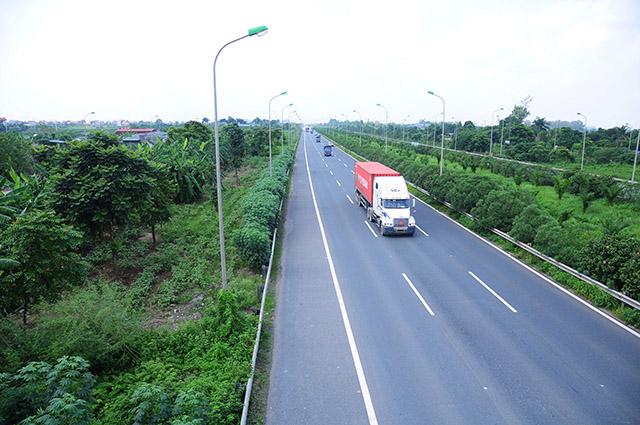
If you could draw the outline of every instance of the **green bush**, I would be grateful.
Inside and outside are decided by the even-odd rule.
[[[579,261],[579,266],[592,277],[619,291],[622,290],[637,294],[639,289],[640,265],[640,242],[633,237],[623,233],[594,240],[585,246]]]
[[[270,248],[271,244],[270,237],[270,233],[259,223],[251,222],[242,228],[237,230],[233,234],[233,240],[235,245],[238,249],[241,257],[249,266],[256,269],[268,263],[270,255]]]
[[[280,200],[276,195],[268,191],[251,191],[242,198],[241,207],[244,218],[249,223],[257,223],[270,230],[275,229],[278,217]]]
[[[469,213],[477,204],[481,200],[490,192],[496,188],[496,182],[490,178],[485,176],[472,175],[461,178],[458,182],[449,192],[450,202],[456,209]]]
[[[122,300],[122,295],[114,288],[106,284],[78,289],[54,304],[46,303],[38,304],[37,309],[39,318],[35,327],[28,332],[22,351],[24,356],[23,361],[40,360],[51,361],[64,356],[80,356],[88,361],[96,374],[133,364],[139,356],[138,338],[142,331],[139,323]]]
[[[528,206],[515,218],[512,229],[510,233],[512,237],[524,243],[532,243],[534,240],[539,227],[553,219],[550,215],[537,205],[533,204]]]
[[[486,228],[496,228],[506,232],[511,231],[514,220],[521,211],[529,205],[536,202],[532,195],[527,191],[511,188],[493,190],[483,199],[479,201],[476,207],[472,210],[471,214],[477,218],[477,223]]]
[[[45,362],[32,362],[21,368],[14,376],[7,373],[0,374],[0,424],[14,424],[21,423],[26,425],[39,424],[72,424],[89,423],[91,412],[92,392],[95,380],[89,369],[89,363],[81,357],[72,357],[64,356],[53,366]]]

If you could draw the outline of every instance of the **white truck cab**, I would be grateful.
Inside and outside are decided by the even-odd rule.
[[[382,235],[394,233],[405,232],[409,234],[413,234],[415,230],[415,220],[411,213],[410,196],[404,178],[400,176],[375,177],[373,191],[373,212],[380,222],[380,230]]]

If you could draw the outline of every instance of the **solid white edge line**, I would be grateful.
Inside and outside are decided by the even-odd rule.
[[[377,239],[378,235],[371,227],[368,221],[369,220],[364,220],[364,222],[365,224],[374,236],[375,238],[376,236]]]
[[[515,313],[518,311],[493,290],[485,283],[472,272],[470,270],[468,273],[477,281],[481,284],[490,292],[497,298],[506,306],[513,312]]]
[[[416,225],[415,227],[426,236],[429,237],[429,235],[422,229],[418,226]]]
[[[434,313],[421,295],[417,290],[411,281],[404,272],[402,275],[411,288],[415,294],[432,317],[433,316],[435,315]]]
[[[333,262],[319,210],[311,177],[306,148],[306,139],[305,141],[305,158],[310,188],[317,219],[320,229],[326,255],[330,270],[342,317],[357,375],[361,389],[363,398],[370,425],[377,425],[378,423],[368,387],[357,347],[346,309],[338,279]]]
[[[553,280],[531,267],[496,245],[476,234],[472,231],[436,209],[419,198],[414,196],[415,199],[433,211],[451,222],[504,255],[521,266],[574,299],[598,314],[602,317],[608,320],[634,336],[640,339],[640,332],[636,331],[629,326],[599,309],[569,290]]]

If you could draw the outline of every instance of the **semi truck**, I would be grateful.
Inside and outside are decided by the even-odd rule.
[[[365,208],[368,220],[378,225],[382,236],[393,234],[402,234],[413,235],[415,231],[415,220],[411,213],[410,196],[404,179],[400,173],[377,162],[355,162],[355,192],[356,204]]]

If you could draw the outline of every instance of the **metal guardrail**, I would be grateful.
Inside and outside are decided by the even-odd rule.
[[[640,310],[640,302],[612,289],[600,282],[542,253],[532,247],[513,238],[506,233],[498,229],[493,228],[488,230],[541,259],[557,267],[562,270],[587,283],[595,285],[620,301],[636,309]],[[419,187],[412,183],[406,182],[417,190],[455,211],[464,215],[473,220],[478,220],[468,213],[455,209],[451,204],[439,200],[433,196],[427,191]]]
[[[488,229],[506,240],[564,271],[585,282],[596,286],[627,305],[640,311],[640,302],[610,288],[604,284],[542,253],[528,245],[513,238],[506,233],[496,229]],[[431,195],[428,191],[408,181],[405,181],[412,187],[440,203],[457,212],[464,215],[473,220],[477,220],[475,217],[463,211],[458,210],[448,203],[440,200]],[[341,149],[345,150],[351,154],[361,157],[360,155],[345,148],[344,146],[340,145]],[[332,140],[331,139],[324,137],[328,140]]]

